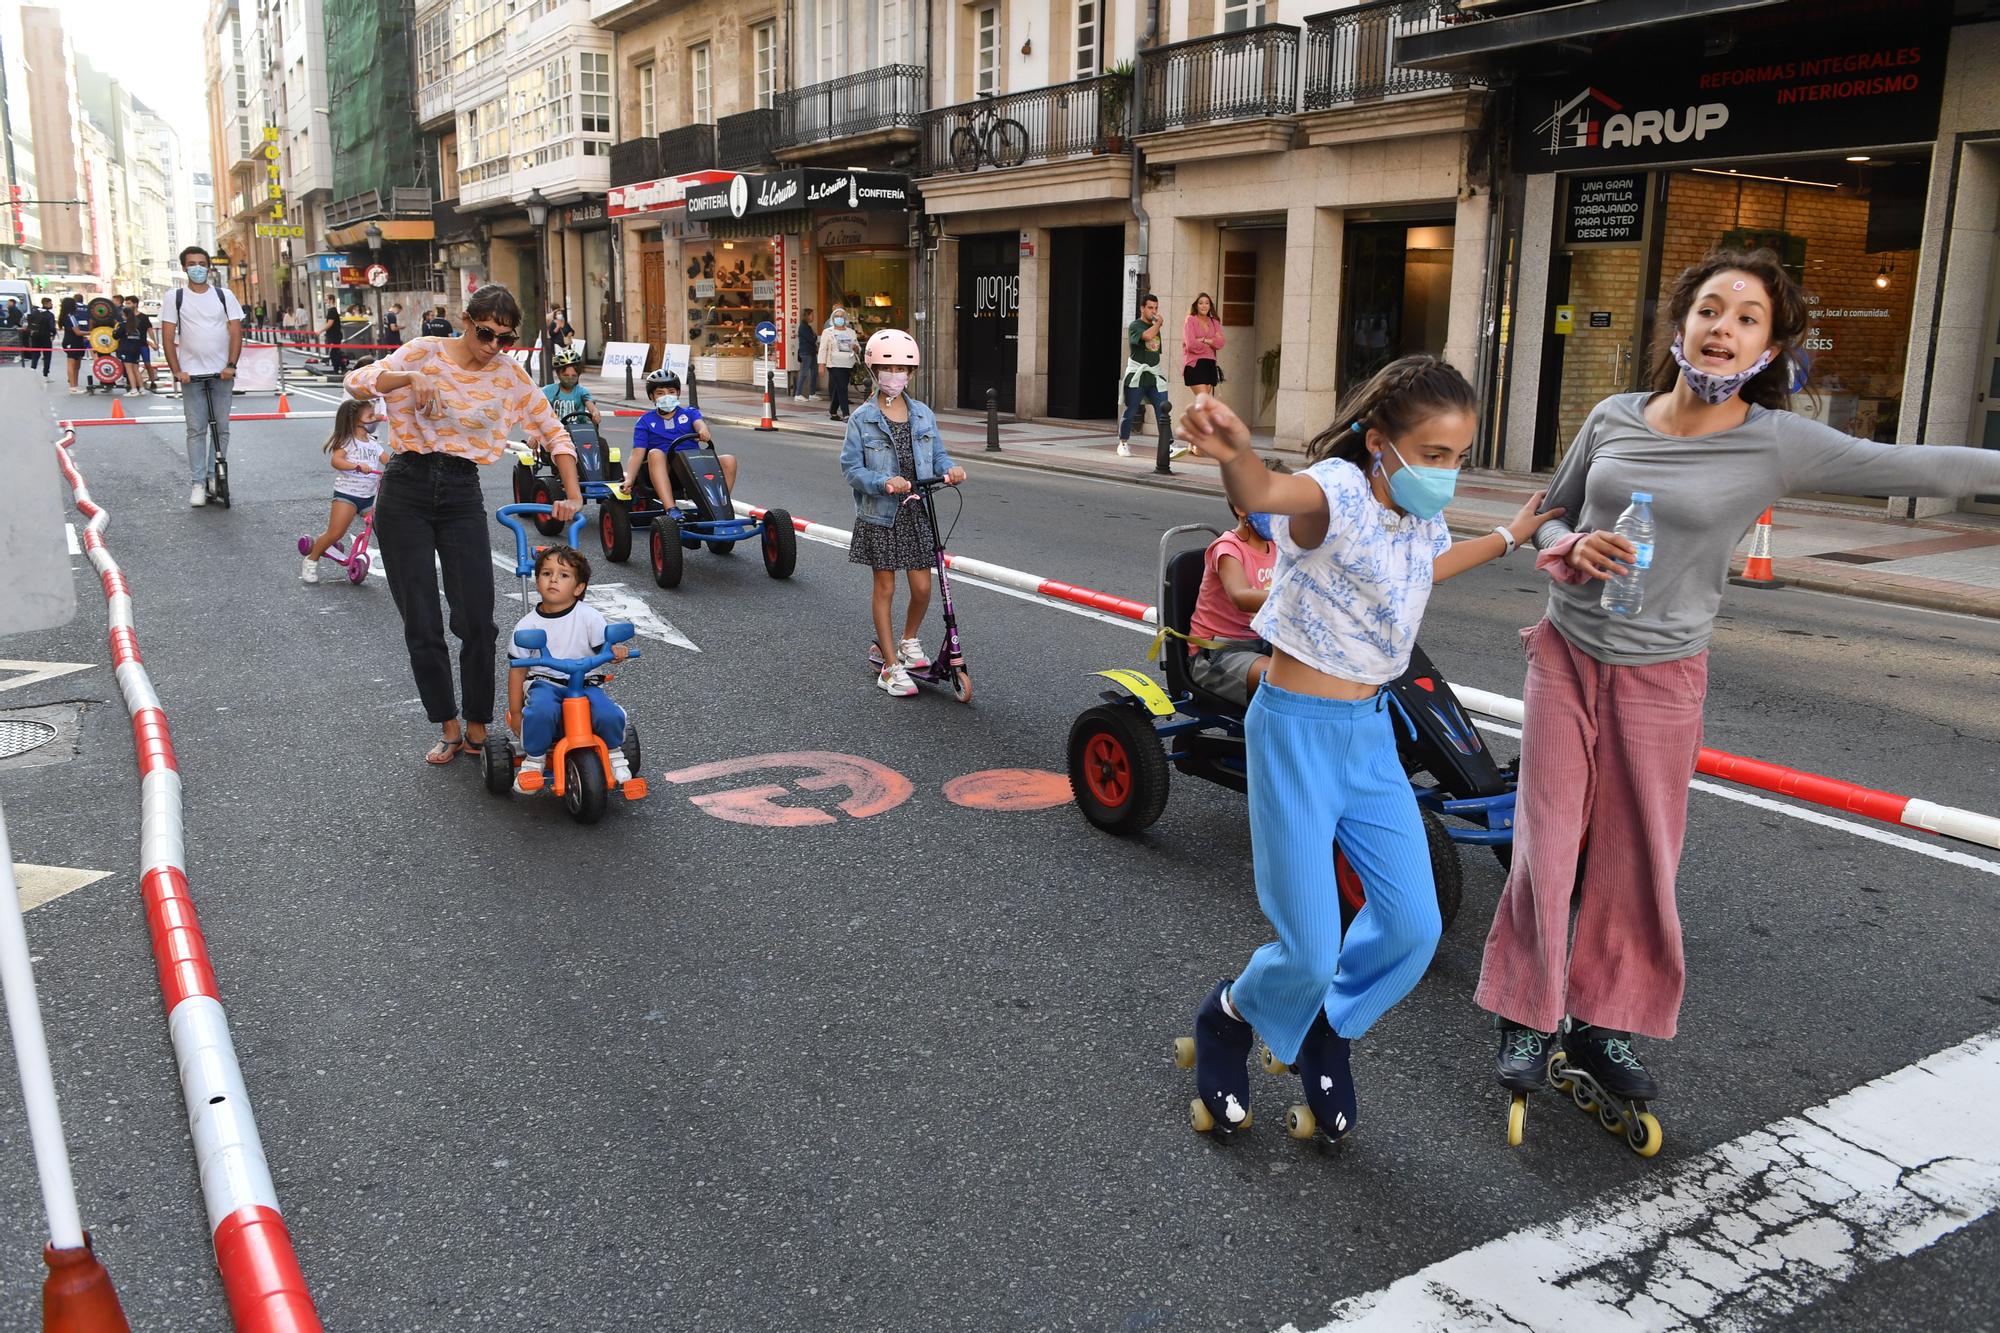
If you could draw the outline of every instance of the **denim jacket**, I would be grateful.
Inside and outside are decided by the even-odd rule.
[[[873,395],[850,416],[840,458],[841,468],[855,495],[857,520],[886,527],[893,527],[903,497],[887,494],[883,487],[891,477],[899,475],[895,449],[878,398]],[[910,482],[940,478],[955,465],[944,449],[933,412],[924,404],[906,395],[917,474]]]

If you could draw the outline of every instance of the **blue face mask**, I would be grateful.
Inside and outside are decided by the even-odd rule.
[[[831,321],[836,328],[844,328],[846,324],[845,317],[836,317]]]
[[[1253,532],[1266,541],[1273,540],[1272,515],[1264,512],[1251,512],[1244,517]]]
[[[678,406],[678,396],[672,393],[661,393],[654,398],[656,409],[660,414],[665,415],[673,413]]]
[[[206,284],[209,274],[208,267],[198,264],[189,266],[186,270],[186,275],[190,283],[197,285]]]
[[[1459,470],[1409,464],[1391,442],[1387,447],[1395,453],[1402,466],[1388,477],[1388,487],[1392,501],[1405,512],[1417,518],[1427,520],[1435,517],[1443,511],[1453,497]],[[1378,456],[1376,468],[1382,467]]]

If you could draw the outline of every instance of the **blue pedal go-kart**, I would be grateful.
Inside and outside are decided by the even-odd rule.
[[[615,660],[611,647],[631,640],[635,629],[628,621],[607,624],[605,649],[584,659],[558,659],[547,656],[547,632],[537,629],[521,630],[514,641],[532,655],[509,655],[510,668],[544,667],[565,673],[569,679],[557,688],[562,701],[562,723],[548,759],[547,778],[533,774],[523,781],[524,790],[539,791],[546,781],[577,823],[594,824],[603,817],[613,785],[609,749],[593,730],[584,686],[607,683],[613,678],[600,670]],[[502,729],[490,727],[481,755],[482,775],[488,792],[505,797],[514,791],[515,771],[522,759]],[[520,516],[551,516],[550,506],[519,504],[502,507],[495,516],[516,535],[516,575],[523,580],[522,599],[525,606],[536,554]],[[615,786],[628,801],[646,797],[648,784],[640,776],[641,750],[637,726],[628,718],[621,749],[633,778]],[[580,513],[570,524],[567,544],[576,545],[585,520]],[[631,648],[627,660],[640,656],[641,649]]]
[[[1220,534],[1204,524],[1170,528],[1161,538],[1159,618],[1165,634],[1158,643],[1165,688],[1142,670],[1116,669],[1095,673],[1116,685],[1075,720],[1067,742],[1068,769],[1074,800],[1093,825],[1120,835],[1137,833],[1155,823],[1167,804],[1170,767],[1239,792],[1247,791],[1245,708],[1196,684],[1189,670],[1185,641],[1201,582],[1205,545],[1175,550],[1176,539],[1187,533]],[[1425,827],[1442,920],[1448,927],[1459,909],[1463,878],[1457,844],[1489,847],[1504,866],[1511,864],[1517,767],[1500,767],[1446,682],[1419,646],[1404,675],[1384,688],[1394,717],[1399,757],[1412,783]],[[1344,925],[1366,898],[1360,878],[1336,847],[1336,876]]]
[[[684,573],[684,552],[706,545],[713,554],[727,555],[737,542],[758,538],[767,575],[782,580],[794,572],[797,559],[797,535],[788,511],[774,507],[758,518],[737,516],[717,452],[706,446],[693,449],[676,449],[667,456],[672,495],[664,504],[655,494],[648,469],[641,468],[631,480],[627,501],[609,501],[600,507],[600,536],[607,560],[622,561],[629,552],[631,528],[648,528],[649,562],[655,583],[662,588],[678,587]]]
[[[601,431],[585,412],[572,412],[561,420],[575,447],[580,494],[587,504],[623,498],[624,469],[621,449],[604,441]],[[515,503],[549,506],[562,495],[562,483],[549,456],[533,445],[515,442],[516,462],[512,475],[512,487]],[[554,518],[537,518],[536,527],[543,536],[556,536],[562,527]]]

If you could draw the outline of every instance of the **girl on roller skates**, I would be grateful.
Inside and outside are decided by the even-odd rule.
[[[1645,1156],[1658,1149],[1658,1126],[1644,1108],[1659,1090],[1633,1039],[1674,1037],[1685,983],[1675,883],[1701,735],[1710,638],[1734,546],[1762,511],[1785,495],[1805,491],[1953,497],[2000,489],[2000,453],[1975,448],[1905,447],[1859,439],[1787,410],[1795,373],[1790,353],[1807,327],[1806,298],[1774,253],[1724,250],[1683,271],[1663,303],[1649,391],[1609,397],[1592,410],[1558,469],[1548,495],[1576,524],[1552,518],[1536,531],[1537,566],[1553,580],[1545,618],[1522,633],[1528,661],[1515,844],[1511,870],[1491,927],[1475,1001],[1497,1017],[1499,1080],[1518,1095],[1544,1087],[1564,1019],[1558,1079]],[[1617,615],[1601,606],[1601,581],[1628,573],[1639,549],[1610,529],[1636,492],[1650,494],[1656,531],[1638,612]],[[1510,1122],[1510,1141],[1520,1134],[1519,1110]]]
[[[1241,513],[1270,513],[1278,558],[1268,597],[1251,623],[1273,652],[1246,718],[1249,810],[1259,902],[1276,934],[1233,979],[1218,982],[1197,1012],[1192,1052],[1199,1098],[1189,1108],[1196,1130],[1250,1125],[1247,1058],[1258,1033],[1275,1059],[1298,1069],[1307,1101],[1289,1117],[1293,1135],[1342,1137],[1358,1120],[1347,1048],[1422,977],[1441,929],[1425,835],[1379,688],[1405,671],[1433,583],[1512,551],[1541,525],[1540,494],[1489,535],[1454,545],[1442,514],[1476,434],[1475,394],[1457,370],[1432,356],[1410,356],[1391,363],[1356,391],[1307,450],[1313,466],[1297,475],[1275,475],[1251,451],[1249,429],[1231,409],[1203,393],[1181,418],[1180,437],[1220,464],[1230,504]],[[1343,937],[1333,849],[1336,840],[1365,885],[1366,901]]]

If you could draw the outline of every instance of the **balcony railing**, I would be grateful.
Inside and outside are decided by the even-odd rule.
[[[325,219],[329,228],[337,228],[368,219],[407,215],[418,216],[429,214],[434,200],[432,191],[427,187],[391,187],[386,198],[380,191],[372,189],[328,205]]]
[[[910,65],[892,65],[778,94],[775,105],[780,114],[779,149],[844,139],[887,129],[919,130],[927,102],[925,69]]]
[[[659,156],[660,176],[674,176],[697,171],[712,170],[716,167],[717,153],[716,125],[708,123],[696,123],[663,132],[659,137]]]
[[[780,130],[780,114],[775,107],[759,108],[721,118],[716,125],[718,140],[718,165],[721,169],[739,171],[752,169],[771,162]]]
[[[1142,52],[1137,72],[1142,85],[1140,133],[1152,133],[1244,119],[1289,115],[1297,111],[1299,29],[1288,25],[1271,24],[1182,42]]]
[[[610,180],[612,185],[620,186],[647,182],[661,177],[658,136],[627,140],[613,145],[610,157]]]
[[[924,175],[967,172],[1123,151],[1131,87],[1129,77],[1109,75],[999,97],[982,99],[926,113],[919,171]]]
[[[1307,110],[1319,110],[1369,99],[1465,87],[1471,82],[1465,76],[1396,66],[1395,43],[1403,36],[1432,32],[1458,19],[1445,13],[1449,0],[1381,0],[1352,8],[1306,18],[1306,67],[1304,105]]]

